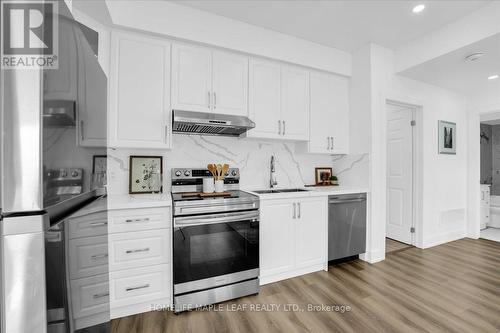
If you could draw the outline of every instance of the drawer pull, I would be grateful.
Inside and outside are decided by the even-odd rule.
[[[92,226],[103,226],[108,224],[108,222],[94,222],[89,224]]]
[[[150,286],[150,284],[146,284],[144,285],[143,285],[135,287],[130,287],[126,288],[126,291],[131,291],[141,289],[149,288]]]
[[[91,259],[95,260],[103,258],[107,258],[108,256],[108,254],[95,254],[97,255],[93,255],[92,254]]]
[[[109,292],[103,292],[105,293],[94,294],[93,297],[95,299],[97,299],[109,296]]]
[[[128,219],[125,221],[126,223],[137,222],[146,222],[150,220],[149,218],[144,218],[140,219]]]
[[[150,250],[150,248],[148,247],[146,248],[136,249],[130,250],[126,250],[127,255],[128,254],[133,253],[146,252]]]

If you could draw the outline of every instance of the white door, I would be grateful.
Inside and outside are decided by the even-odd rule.
[[[294,221],[292,218],[293,211],[291,200],[278,200],[271,202],[263,202],[260,209],[260,264],[261,276],[265,277],[271,275],[290,271],[294,268],[295,252],[295,230]]]
[[[211,112],[213,103],[212,88],[212,58],[211,51],[205,48],[178,44],[174,44],[172,48],[172,109],[203,112]]]
[[[170,148],[170,101],[169,97],[170,85],[170,44],[161,40],[124,33],[112,33],[112,54],[110,82],[110,114],[109,118],[110,134],[110,145],[118,147],[143,148]]]
[[[283,133],[285,138],[296,140],[309,140],[309,72],[300,68],[289,66],[282,66],[281,77],[281,112],[283,123]]]
[[[250,59],[249,74],[249,117],[257,126],[246,134],[250,137],[271,138],[282,138],[282,128],[280,110],[281,106],[280,93],[280,88],[281,84],[280,77],[280,65],[270,61]]]
[[[330,121],[328,121],[329,129],[329,136],[331,136],[331,148],[330,152],[334,154],[347,154],[349,149],[349,79],[347,78],[335,75],[329,75],[328,80],[329,86],[332,88],[331,105],[332,112]]]
[[[59,60],[59,68],[46,70],[43,71],[44,83],[44,100],[62,100],[77,101],[77,50],[75,30],[70,26],[68,22],[64,20],[60,20],[59,24],[65,25],[59,29],[60,32],[58,36],[59,40],[59,51],[60,55]]]
[[[98,62],[88,44],[82,41],[86,38],[81,31],[77,31],[78,47],[82,51],[78,53],[83,56],[78,61],[79,71],[78,82],[78,121],[79,143],[81,146],[102,147],[107,147],[107,88],[106,84],[107,80],[105,75],[101,70]],[[97,82],[103,82],[103,85],[97,85],[93,83]]]
[[[387,214],[387,225],[386,236],[392,239],[408,244],[412,244],[411,229],[413,222],[413,184],[413,145],[411,120],[413,120],[413,111],[411,108],[387,104]]]
[[[225,114],[247,116],[248,108],[248,98],[247,94],[248,88],[248,57],[222,52],[213,52],[213,112]]]
[[[326,244],[328,212],[327,202],[326,198],[317,198],[313,199],[302,199],[296,203],[297,212],[295,221],[296,225],[296,268],[303,268],[324,263],[326,263],[326,255],[328,251]]]

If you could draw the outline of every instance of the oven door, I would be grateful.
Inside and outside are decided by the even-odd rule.
[[[258,210],[250,211],[197,216],[179,217],[174,218],[174,228],[173,241],[174,245],[173,256],[174,294],[180,294],[230,284],[258,277],[259,255],[259,215]]]

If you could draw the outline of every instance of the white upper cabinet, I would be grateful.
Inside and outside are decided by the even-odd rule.
[[[213,51],[213,111],[216,113],[247,116],[248,97],[247,95],[248,87],[248,58],[229,53]]]
[[[102,71],[97,59],[89,45],[85,41],[85,37],[81,31],[77,31],[76,37],[78,42],[78,47],[82,50],[78,53],[82,56],[78,62],[79,69],[78,84],[78,124],[79,142],[80,146],[93,147],[107,147],[107,85],[106,87],[107,79],[105,75]]]
[[[344,77],[332,74],[320,72],[311,72],[310,77],[310,139],[308,143],[301,146],[301,150],[311,153],[338,154],[347,154],[349,146],[349,79]]]
[[[249,118],[256,123],[256,127],[247,133],[247,137],[297,140],[308,140],[309,136],[309,72],[298,67],[285,65],[270,61],[257,59],[250,59],[249,80]]]
[[[109,137],[111,147],[148,148],[171,148],[170,75],[170,43],[159,39],[145,37],[131,33],[113,32],[111,46],[110,91]]]
[[[309,138],[309,72],[305,70],[296,67],[283,65],[281,69],[281,110],[283,125],[283,136],[288,139],[297,140],[302,140],[307,141]]]
[[[76,33],[77,29],[74,28],[72,23],[65,19],[61,19],[59,23],[60,25],[65,26],[59,29],[60,32],[58,36],[59,40],[59,51],[60,55],[58,64],[60,68],[45,70],[43,71],[44,83],[44,100],[56,100],[75,101],[76,103],[78,93],[77,70],[77,56]]]
[[[249,82],[249,118],[255,122],[256,127],[248,132],[246,136],[253,137],[276,138],[281,138],[282,127],[281,118],[281,83],[280,64],[268,61],[254,59],[250,59]]]
[[[246,115],[248,102],[248,58],[240,55],[216,51],[201,47],[178,44],[174,44],[172,51],[172,108],[179,110],[220,113],[234,115]]]
[[[178,44],[174,44],[172,50],[172,109],[205,112],[210,112],[212,103],[212,71],[211,50],[204,48]]]

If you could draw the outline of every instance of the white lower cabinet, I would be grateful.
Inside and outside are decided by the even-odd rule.
[[[328,218],[327,201],[326,197],[306,198],[274,199],[261,199],[260,218],[260,267],[261,285],[321,270],[327,268],[327,226]]]
[[[109,231],[108,240],[109,262],[109,281],[110,315],[112,319],[146,312],[153,310],[153,306],[162,308],[170,306],[172,302],[171,281],[171,230],[170,226],[171,214],[170,206],[149,208],[110,210],[109,215]]]

